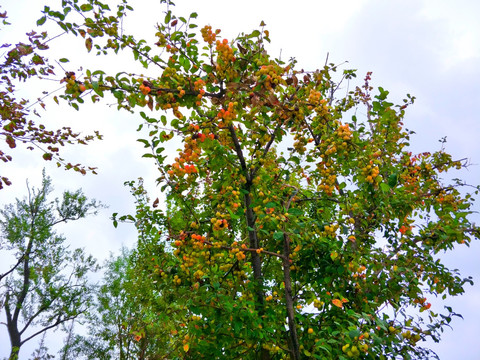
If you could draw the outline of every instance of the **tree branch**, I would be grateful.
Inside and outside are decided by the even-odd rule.
[[[247,168],[246,162],[243,154],[242,149],[237,136],[233,124],[230,124],[228,127],[232,140],[234,144],[235,150],[237,154],[238,159],[239,159],[242,170],[243,170],[246,177],[247,182],[247,186],[251,185],[252,178],[251,178]]]
[[[17,262],[10,270],[5,273],[0,275],[0,281],[5,277],[9,275],[11,273],[21,264],[24,259],[24,255],[23,253]]]
[[[65,322],[67,322],[76,318],[83,313],[87,311],[85,309],[74,316],[68,317],[61,319],[61,315],[58,317],[56,322],[40,330],[29,337],[21,341],[22,345],[33,338],[61,324]]]

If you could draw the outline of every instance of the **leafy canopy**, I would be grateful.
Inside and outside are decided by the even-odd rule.
[[[128,34],[119,24],[132,9],[125,0],[113,10],[106,4],[94,0],[83,2],[64,0],[61,12],[45,7],[45,18],[53,18],[65,31],[83,37],[87,51],[98,55],[119,56],[128,50],[145,69],[143,76],[125,71],[114,75],[90,68],[83,79],[68,79],[63,98],[77,109],[89,95],[94,103],[111,93],[121,110],[139,111],[150,137],[141,140],[158,169],[158,183],[163,195],[151,203],[141,183],[130,183],[137,205],[137,213],[113,219],[135,222],[139,233],[138,245],[131,259],[130,300],[142,310],[135,318],[135,340],[158,345],[145,348],[145,355],[178,359],[221,358],[266,359],[426,358],[431,351],[421,347],[421,341],[430,338],[436,340],[455,314],[449,306],[444,313],[431,308],[430,298],[460,295],[471,281],[443,265],[438,254],[478,238],[478,228],[469,221],[474,197],[460,189],[464,182],[442,179],[443,174],[468,165],[463,161],[456,161],[443,149],[414,155],[409,150],[410,133],[403,127],[406,110],[415,100],[409,96],[399,106],[389,101],[387,89],[372,89],[370,72],[361,84],[342,94],[345,84],[356,81],[356,72],[328,64],[315,71],[298,70],[295,59],[285,62],[268,55],[270,35],[263,22],[258,30],[228,40],[208,24],[198,31],[195,12],[185,18],[172,13],[172,3],[165,0],[165,17],[157,25],[154,44]],[[179,144],[180,148],[172,158],[167,150]]]

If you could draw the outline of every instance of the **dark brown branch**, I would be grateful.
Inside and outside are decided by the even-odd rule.
[[[285,305],[287,314],[289,333],[291,344],[291,360],[301,360],[300,349],[297,331],[296,326],[294,305],[292,295],[292,287],[290,269],[290,263],[289,259],[290,251],[290,239],[288,235],[284,232],[283,257],[283,267],[285,290]]]
[[[230,135],[234,144],[235,150],[238,158],[240,162],[241,167],[246,177],[247,182],[247,186],[250,186],[251,184],[252,179],[249,174],[248,171],[245,159],[243,154],[242,149],[234,128],[233,124],[229,124],[228,128],[230,132]]]
[[[290,236],[284,231],[283,238],[283,254],[282,261],[284,277],[285,291],[285,306],[287,315],[289,331],[290,341],[289,347],[290,349],[290,356],[292,360],[301,360],[300,348],[296,326],[294,304],[294,300],[292,296],[292,288],[290,268],[290,256],[291,252],[290,247]],[[295,190],[284,205],[286,212],[288,210],[294,197],[298,194],[299,189],[293,186],[289,186]]]
[[[54,323],[40,330],[29,337],[25,339],[21,342],[22,345],[33,338],[49,330],[50,329],[55,327],[65,322],[67,322],[74,319],[83,313],[87,311],[85,310],[80,312],[74,316],[67,317],[63,319],[62,320],[60,314],[55,323]]]
[[[11,273],[21,264],[24,259],[25,255],[23,253],[22,255],[17,262],[10,270],[5,273],[0,275],[0,281],[5,277],[9,275]]]
[[[262,155],[262,158],[265,158],[276,137],[277,131],[281,128],[281,124],[278,124],[274,130],[270,137],[270,139],[266,146]],[[254,178],[256,173],[260,168],[260,164],[258,164],[251,172],[251,179],[253,179]]]

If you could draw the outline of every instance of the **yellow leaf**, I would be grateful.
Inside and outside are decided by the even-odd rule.
[[[334,305],[340,308],[343,308],[343,304],[341,300],[337,299],[333,299],[332,301],[333,305]]]

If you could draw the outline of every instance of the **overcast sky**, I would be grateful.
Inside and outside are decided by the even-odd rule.
[[[182,15],[199,12],[198,24],[222,29],[222,35],[230,39],[240,32],[250,32],[264,20],[271,35],[271,53],[286,60],[296,56],[300,67],[311,70],[322,67],[329,52],[329,61],[337,63],[348,61],[347,67],[358,69],[359,83],[367,71],[373,71],[373,87],[381,86],[390,91],[393,100],[399,102],[408,93],[417,97],[415,105],[408,110],[405,124],[417,133],[412,139],[413,152],[438,150],[440,138],[447,136],[447,150],[456,158],[469,158],[473,166],[455,175],[472,184],[480,184],[480,142],[476,140],[480,133],[478,106],[480,99],[480,2],[473,0],[423,0],[288,1],[280,0],[271,1],[245,0],[238,2],[219,0],[190,1],[178,0],[176,13]],[[0,193],[0,206],[24,195],[26,178],[38,185],[43,165],[52,177],[57,190],[82,188],[89,195],[111,206],[94,219],[68,225],[60,230],[66,234],[72,246],[83,247],[102,261],[112,252],[117,252],[122,245],[131,246],[136,242],[135,230],[125,225],[114,229],[109,218],[112,212],[127,213],[135,207],[124,181],[144,177],[154,199],[159,191],[154,189],[155,167],[151,162],[141,158],[142,146],[136,142],[139,117],[116,111],[115,106],[87,106],[81,112],[48,101],[42,120],[53,127],[68,125],[85,132],[99,129],[106,139],[86,146],[76,146],[64,153],[67,160],[99,167],[99,175],[81,176],[41,161],[39,154],[19,150],[13,151],[14,161],[10,164],[2,164],[1,173],[10,177],[14,184]],[[477,284],[468,288],[465,296],[447,302],[465,317],[453,321],[453,331],[447,329],[440,344],[430,344],[442,360],[480,359],[480,342],[477,338],[480,330],[480,268],[479,264],[480,246],[477,242],[469,248],[464,247],[444,256],[447,266],[461,270],[462,275],[472,275]],[[0,43],[21,41],[24,33],[30,30],[40,15],[42,1],[4,0],[1,11],[7,10],[13,26],[0,30]],[[70,57],[69,70],[76,70],[83,63],[86,68],[103,67],[131,71],[130,53],[105,63],[102,59],[85,58],[85,52],[80,42],[70,38],[60,38],[50,44],[59,58]],[[154,32],[154,24],[164,17],[155,0],[131,2],[136,9],[126,22],[127,30],[151,36]],[[0,357],[7,355],[8,337],[5,328],[0,328]],[[34,98],[42,91],[26,83],[25,93]],[[22,351],[22,359],[32,352],[29,347]],[[50,90],[57,88],[58,84],[48,84]],[[444,304],[434,303],[440,310]]]

